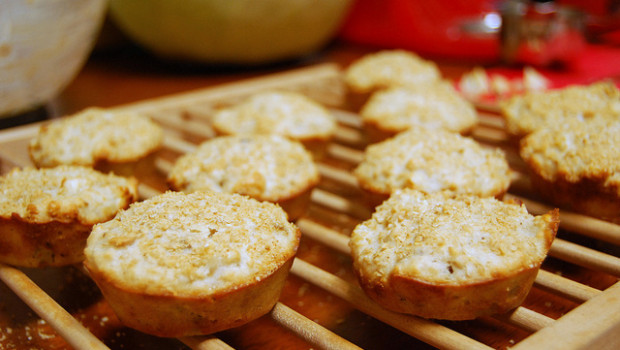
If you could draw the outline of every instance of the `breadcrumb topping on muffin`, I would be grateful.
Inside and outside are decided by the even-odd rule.
[[[419,127],[414,127],[387,140],[367,147],[362,162],[352,171],[361,187],[373,192],[387,194],[401,188],[412,188],[428,193],[446,190],[458,193],[467,193],[482,196],[497,196],[505,193],[510,185],[510,170],[504,154],[500,149],[484,148],[474,140],[446,130],[431,130]]]
[[[137,181],[133,178],[129,178],[101,173],[89,168],[78,166],[63,166],[42,169],[26,168],[22,169],[16,168],[4,176],[0,178],[0,217],[8,219],[16,215],[22,220],[34,223],[46,223],[51,221],[68,222],[76,221],[87,226],[110,219],[121,209],[125,208],[137,199]]]
[[[434,84],[409,87],[395,87],[374,93],[360,111],[363,122],[375,125],[379,129],[394,132],[400,132],[417,125],[435,129],[440,128],[461,133],[467,133],[477,124],[477,115],[474,107],[459,94],[450,83],[442,82]]]
[[[319,173],[310,153],[299,143],[278,135],[239,135],[217,137],[203,143],[193,152],[186,154],[178,159],[168,177],[168,181],[174,189],[190,192],[201,190],[244,194],[260,200],[276,201],[294,196],[316,185],[319,180]]]
[[[620,119],[614,120],[602,117],[588,119],[587,121],[571,120],[548,126],[532,133],[522,140],[520,150],[521,157],[534,169],[537,174],[549,181],[554,181],[559,178],[575,183],[583,179],[590,179],[602,182],[606,187],[615,188],[617,193],[620,197]]]
[[[276,134],[301,141],[312,139],[329,140],[337,128],[335,119],[325,107],[305,96],[296,92],[271,91],[253,95],[245,101],[238,104],[221,110],[214,115],[213,126],[220,134],[228,135],[241,134]]]
[[[356,268],[361,270],[364,277],[379,284],[388,284],[392,275],[399,275],[434,284],[475,284],[539,265],[545,257],[554,235],[547,230],[548,218],[541,216],[535,217],[529,214],[523,205],[501,202],[496,199],[465,195],[455,196],[445,192],[426,194],[408,188],[396,192],[376,210],[371,219],[358,225],[353,231],[350,244]]]
[[[586,120],[598,116],[609,117],[616,120],[620,113],[620,90],[611,82],[603,81],[584,86],[576,85],[560,89],[531,92],[521,95],[515,96],[500,104],[501,110],[506,122],[506,128],[509,133],[518,137],[524,136],[534,131],[553,125],[564,123],[566,119]]]
[[[113,283],[131,291],[160,295],[169,295],[183,297],[195,297],[234,290],[256,282],[270,275],[295,254],[300,236],[299,228],[288,222],[284,210],[269,202],[260,202],[241,195],[207,192],[196,192],[189,194],[178,192],[167,192],[150,199],[136,203],[110,221],[94,226],[85,250],[87,266]]]
[[[133,112],[113,112],[98,108],[89,108],[72,116],[50,122],[41,127],[38,134],[29,144],[29,150],[31,158],[37,167],[50,167],[63,164],[68,164],[92,166],[101,160],[112,162],[128,162],[135,161],[151,153],[160,147],[163,140],[163,129],[147,117]]]
[[[351,64],[345,71],[345,82],[353,91],[361,93],[368,92],[374,90],[397,86],[409,86],[434,82],[440,80],[441,74],[435,63],[424,59],[412,52],[403,50],[385,50],[366,55]]]

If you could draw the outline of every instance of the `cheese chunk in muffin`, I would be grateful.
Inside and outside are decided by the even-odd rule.
[[[372,204],[378,204],[396,190],[403,188],[412,188],[428,193],[446,190],[456,193],[472,194],[484,197],[491,196],[501,198],[510,186],[510,169],[504,154],[500,149],[485,148],[472,139],[446,130],[431,130],[419,127],[414,127],[385,141],[368,146],[364,153],[364,158],[352,172],[362,189],[369,194],[369,199]]]
[[[513,97],[500,104],[501,110],[506,122],[506,131],[516,139],[519,139],[534,131],[544,128],[549,125],[554,125],[564,123],[566,119],[576,119],[583,120],[598,116],[602,116],[616,119],[620,112],[620,91],[613,82],[607,82],[603,81],[584,86],[578,85],[571,86],[560,89],[535,92],[531,92]]]
[[[360,112],[364,126],[371,142],[378,142],[408,129],[413,126],[422,126],[432,129],[443,129],[464,134],[470,133],[477,123],[477,115],[474,107],[459,94],[450,83],[442,82],[430,85],[420,85],[406,88],[400,87],[388,89],[374,93],[363,107]]]
[[[530,170],[532,183],[537,191],[550,202],[562,208],[607,220],[620,223],[620,113],[613,119],[599,116],[585,120],[572,119],[537,130],[521,140],[520,154]]]
[[[127,326],[149,334],[165,337],[176,337],[211,333],[245,324],[267,313],[278,300],[299,244],[300,230],[289,221],[281,208],[271,203],[257,201],[242,195],[201,191],[188,194],[181,192],[168,192],[135,204],[120,213],[112,220],[94,227],[85,250],[85,266],[120,320]]]
[[[320,158],[324,154],[326,146],[333,136],[337,125],[335,119],[327,109],[318,103],[299,93],[280,91],[270,91],[251,95],[248,99],[236,105],[218,111],[213,118],[213,128],[220,135],[257,134],[277,134],[301,142],[308,148],[315,157]]]
[[[445,192],[429,194],[405,188],[396,192],[377,209],[372,218],[359,224],[351,234],[350,246],[355,271],[365,292],[380,305],[392,311],[412,314],[427,318],[454,320],[463,320],[506,312],[520,305],[528,293],[555,236],[559,223],[557,209],[545,215],[531,216],[523,205],[468,195],[455,195]]]
[[[17,266],[34,267],[69,265],[83,261],[83,250],[93,225],[112,219],[118,211],[127,208],[129,204],[137,200],[137,183],[135,179],[100,173],[90,168],[77,166],[63,166],[51,168],[37,169],[31,168],[15,169],[0,178],[0,261]]]
[[[145,116],[132,112],[117,112],[109,111],[99,108],[89,108],[71,116],[56,120],[42,126],[37,136],[30,141],[29,148],[30,158],[37,167],[53,167],[59,165],[80,165],[93,167],[104,172],[113,171],[118,174],[131,175],[145,168],[152,170],[149,166],[154,161],[149,156],[154,154],[161,146],[163,139],[163,131],[161,127]]]
[[[304,213],[309,204],[312,190],[319,182],[319,172],[311,154],[298,142],[276,135],[238,135],[217,137],[203,143],[193,152],[184,155],[176,161],[168,177],[168,183],[172,189],[188,192],[203,190],[244,194],[261,201],[269,201],[281,205],[289,215],[289,220],[294,220]]]

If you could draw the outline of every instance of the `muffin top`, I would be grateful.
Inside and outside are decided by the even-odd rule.
[[[620,113],[620,90],[611,82],[602,81],[585,86],[576,85],[560,89],[532,92],[512,97],[499,105],[506,122],[506,128],[509,133],[518,137],[524,136],[534,131],[548,126],[562,123],[567,119],[587,119],[598,116],[617,118]]]
[[[454,196],[445,192],[427,194],[411,189],[404,189],[396,192],[378,207],[372,218],[358,225],[352,233],[350,244],[355,264],[369,280],[387,283],[392,276],[403,276],[434,284],[474,284],[512,274],[519,271],[539,266],[544,259],[555,235],[549,224],[553,219],[550,214],[536,217],[529,214],[523,205],[498,201],[494,198],[483,198],[467,195]]]
[[[141,202],[137,202],[108,222],[94,226],[85,250],[86,264],[89,270],[105,275],[111,283],[133,292],[184,297],[198,297],[228,292],[257,282],[270,275],[295,255],[299,243],[300,231],[294,224],[288,222],[285,212],[277,205],[267,202],[261,202],[241,195],[209,192],[196,192],[189,194],[181,192],[167,192]]]
[[[412,86],[439,81],[441,74],[435,63],[421,58],[413,52],[402,50],[384,50],[366,55],[351,64],[345,71],[345,82],[352,91],[362,93],[385,88],[397,86]]]
[[[41,167],[50,167],[63,164],[68,164],[92,166],[99,160],[104,160],[112,162],[128,162],[137,160],[158,149],[163,141],[163,132],[160,126],[144,116],[133,112],[113,112],[98,108],[89,108],[73,116],[53,121],[41,127],[37,136],[31,140],[29,147],[30,156],[36,166]]]
[[[276,135],[238,135],[217,137],[203,143],[193,152],[185,154],[177,160],[167,179],[173,189],[189,192],[201,190],[244,194],[260,200],[278,201],[298,194],[317,184],[319,180],[319,173],[310,153],[298,142]]]
[[[603,182],[605,186],[615,187],[620,195],[620,119],[613,120],[605,117],[597,117],[586,120],[567,120],[562,123],[549,125],[530,134],[521,141],[520,150],[520,155],[540,176],[549,181],[554,181],[559,178],[575,183],[583,179],[588,179]]]
[[[221,110],[214,115],[213,126],[218,133],[226,135],[243,134],[276,134],[300,141],[317,139],[322,140],[327,140],[331,138],[336,128],[336,120],[325,107],[307,97],[298,93],[279,91],[272,91],[257,94],[238,104]]]
[[[374,93],[360,111],[363,122],[372,124],[383,130],[397,132],[405,130],[412,126],[418,125],[435,129],[440,128],[461,133],[465,133],[471,130],[477,123],[477,115],[474,107],[459,94],[449,82],[439,83],[409,87],[394,87]]]
[[[448,190],[457,193],[467,193],[482,196],[495,196],[505,193],[510,184],[509,166],[501,149],[484,148],[472,139],[444,130],[431,130],[419,127],[414,127],[389,139],[367,147],[363,160],[353,172],[361,187],[377,193],[388,194],[400,188],[413,188],[428,193],[444,190]]]
[[[47,223],[52,221],[67,222],[78,222],[85,225],[90,225],[111,219],[118,211],[127,207],[137,199],[137,183],[135,179],[100,173],[90,168],[79,166],[59,166],[52,168],[36,169],[32,168],[14,169],[0,179],[0,217],[8,219],[17,216],[24,221],[34,223]]]

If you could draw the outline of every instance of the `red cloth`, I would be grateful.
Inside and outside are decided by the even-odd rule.
[[[551,83],[551,88],[560,88],[568,85],[581,84],[587,84],[604,79],[612,79],[620,87],[620,47],[601,45],[588,44],[582,52],[564,66],[556,69],[535,67],[535,69],[547,78]],[[522,76],[522,69],[502,67],[496,68],[488,68],[487,71],[489,75],[500,74],[510,78],[518,78]]]

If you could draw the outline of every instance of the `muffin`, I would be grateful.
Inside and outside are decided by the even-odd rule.
[[[441,73],[435,63],[424,59],[412,52],[403,50],[383,50],[375,53],[368,54],[355,61],[346,69],[344,77],[346,85],[353,91],[360,93],[364,93],[386,88],[397,86],[414,86],[439,81],[441,77]]]
[[[261,201],[267,201],[279,204],[288,214],[290,220],[295,220],[304,214],[310,202],[310,196],[313,189],[318,183],[320,178],[317,166],[313,161],[311,154],[298,142],[276,135],[238,135],[234,136],[221,136],[204,142],[193,152],[181,156],[175,163],[168,176],[168,183],[171,189],[179,191],[192,192],[200,190],[243,194]]]
[[[424,59],[411,51],[399,50],[383,50],[374,53],[368,54],[353,62],[347,67],[344,73],[344,81],[348,89],[348,103],[353,110],[358,110],[367,100],[371,94],[377,91],[392,87],[424,85],[440,81],[442,75],[435,63]]]
[[[299,244],[300,230],[288,221],[283,210],[272,203],[257,201],[242,195],[210,192],[167,192],[134,205],[118,214],[113,220],[95,226],[87,242],[84,265],[121,321],[127,326],[146,333],[162,337],[178,337],[212,333],[242,325],[268,313],[278,300]]]
[[[100,173],[90,168],[77,166],[63,166],[47,169],[17,168],[0,178],[0,261],[11,265],[27,267],[62,266],[81,262],[83,258],[83,250],[93,225],[112,219],[118,211],[126,208],[137,199],[137,183],[135,179]]]
[[[379,204],[397,189],[412,188],[427,193],[445,190],[457,193],[471,194],[483,197],[494,196],[500,199],[508,189],[511,181],[509,165],[502,150],[495,148],[485,148],[472,139],[455,133],[443,130],[431,130],[419,127],[414,127],[385,141],[368,146],[361,161],[352,172],[360,187],[366,193],[371,206]]]
[[[161,127],[145,116],[132,112],[113,112],[98,108],[89,108],[66,118],[55,120],[41,127],[37,136],[30,141],[29,148],[30,158],[37,167],[53,167],[59,165],[79,165],[88,166],[104,172],[112,172],[123,175],[135,175],[144,174],[154,170],[154,159],[156,151],[160,148],[163,140],[163,131]]]
[[[386,139],[413,126],[422,126],[432,129],[443,129],[464,134],[469,134],[477,123],[477,116],[475,108],[459,94],[451,84],[446,82],[410,87],[397,87],[375,92],[363,107],[360,112],[364,128],[368,136],[370,142],[378,142]]]
[[[586,120],[572,119],[537,130],[522,139],[520,146],[520,155],[529,168],[533,186],[544,198],[558,207],[618,223],[620,223],[620,118],[620,113],[614,119],[600,117],[590,118]]]
[[[587,119],[597,116],[603,116],[615,118],[620,114],[620,92],[614,83],[602,81],[583,86],[579,85],[571,86],[560,89],[537,92],[530,92],[510,98],[500,104],[500,109],[506,123],[506,130],[513,138],[517,140],[534,131],[550,125],[561,124],[567,119]]]
[[[303,95],[293,92],[272,91],[255,94],[241,103],[218,111],[213,117],[213,128],[220,135],[255,134],[277,134],[300,142],[318,159],[324,155],[328,144],[336,130],[337,123],[332,114],[320,104]]]
[[[468,195],[455,195],[444,192],[429,194],[406,188],[396,192],[380,206],[370,219],[359,224],[352,233],[350,245],[354,268],[361,286],[368,296],[387,309],[397,312],[411,314],[426,318],[453,320],[466,320],[488,315],[505,313],[519,306],[527,295],[555,236],[559,223],[558,209],[541,216],[531,216],[524,206],[517,203],[503,202],[491,197],[484,198]]]

